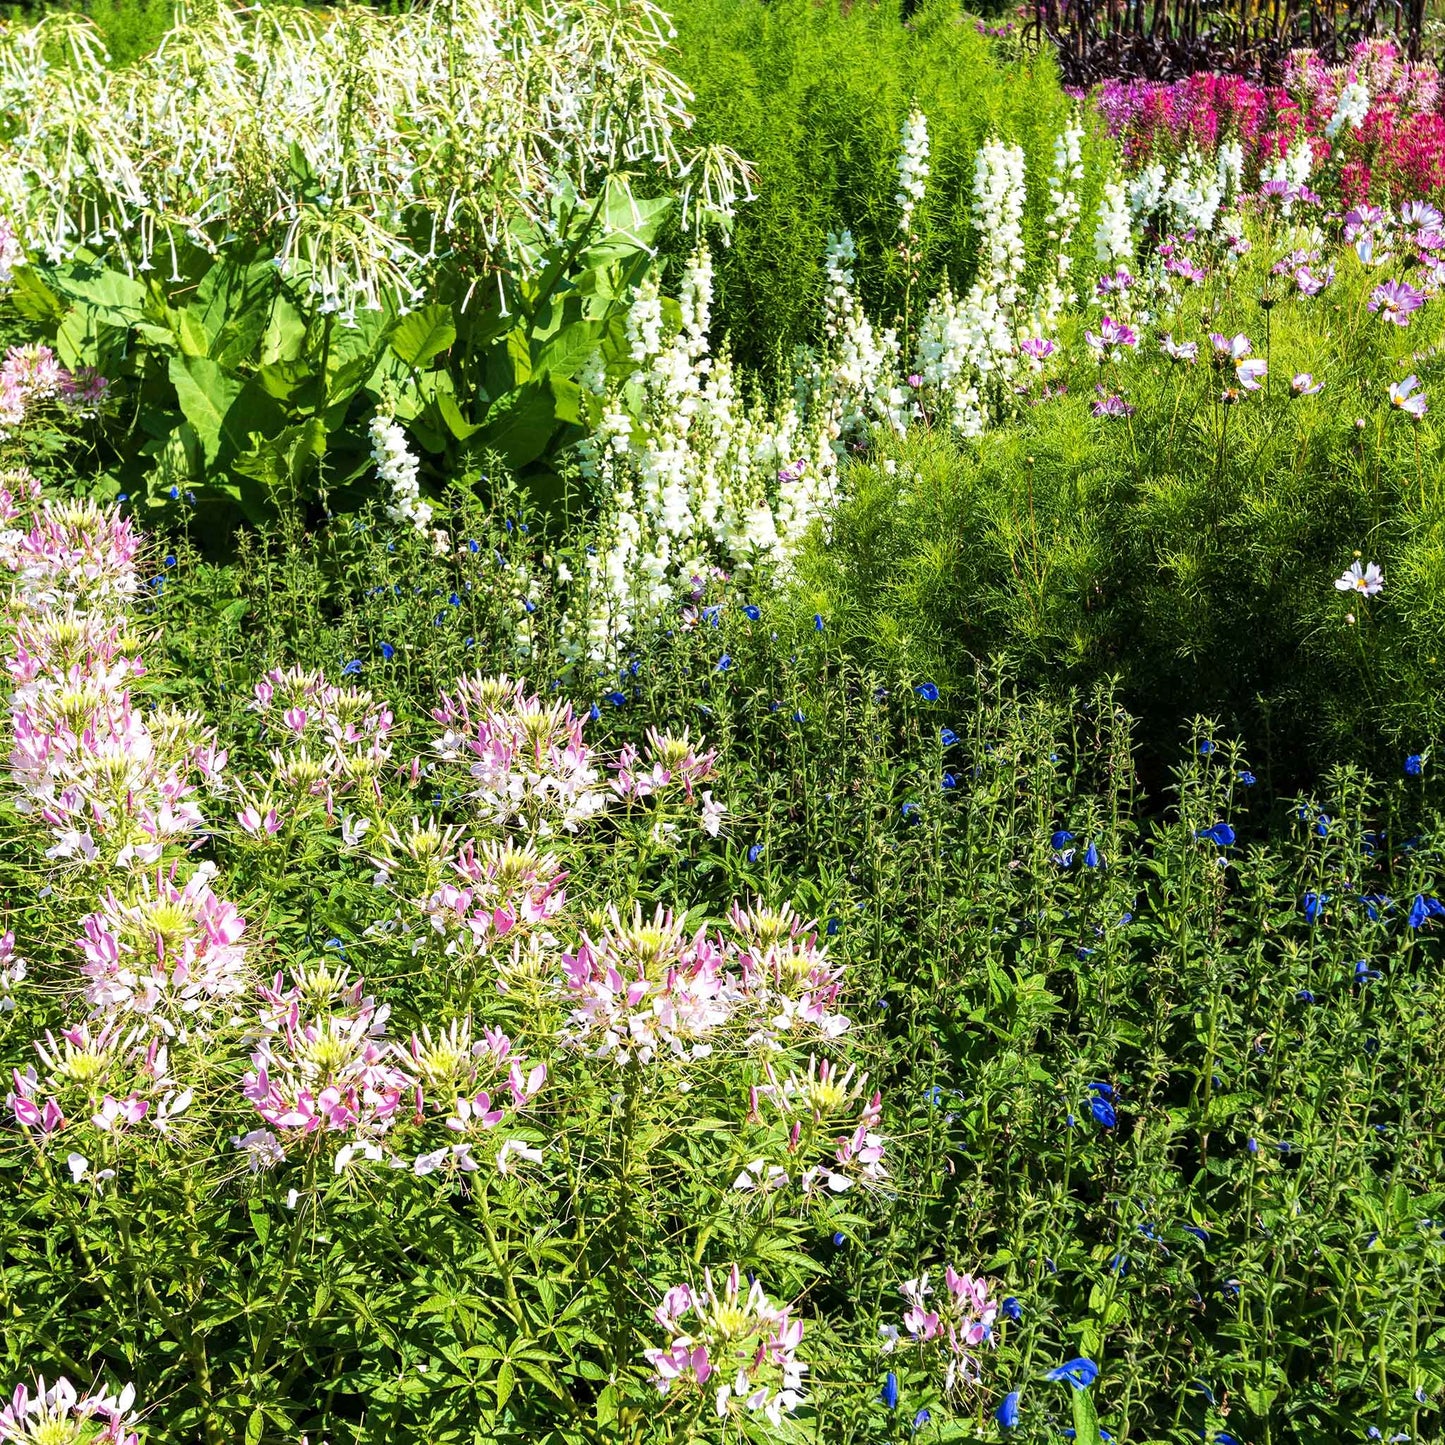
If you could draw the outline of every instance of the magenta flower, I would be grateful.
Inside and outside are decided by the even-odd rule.
[[[1085,339],[1090,348],[1096,352],[1101,360],[1107,358],[1117,359],[1119,347],[1133,348],[1138,345],[1138,337],[1132,328],[1105,315],[1102,320],[1098,334],[1086,328]]]
[[[1236,363],[1248,357],[1252,350],[1252,344],[1247,336],[1241,333],[1230,337],[1221,333],[1211,332],[1209,336],[1216,365]]]
[[[1099,399],[1091,404],[1091,414],[1098,418],[1125,419],[1135,414],[1135,408],[1118,395],[1100,395]]]
[[[1035,370],[1041,369],[1043,362],[1055,352],[1055,344],[1051,339],[1040,337],[1029,337],[1020,342],[1019,347],[1021,353],[1030,360]]]
[[[1390,281],[1376,287],[1372,293],[1368,305],[1368,310],[1381,314],[1381,319],[1401,327],[1408,326],[1410,316],[1424,304],[1425,296],[1406,282]]]

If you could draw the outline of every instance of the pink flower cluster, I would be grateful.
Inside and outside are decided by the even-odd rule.
[[[204,823],[194,797],[199,780],[217,787],[227,757],[197,717],[165,708],[145,715],[133,702],[129,684],[146,672],[126,609],[136,590],[135,560],[140,544],[127,519],[93,504],[40,501],[29,530],[0,535],[0,565],[14,575],[6,621],[12,641],[5,664],[13,681],[10,771],[20,812],[41,818],[54,840],[47,857],[129,865],[158,863],[168,842],[189,842]]]
[[[805,1077],[792,1073],[780,1084],[770,1064],[765,1066],[768,1084],[751,1089],[749,1119],[761,1123],[760,1105],[765,1101],[778,1111],[785,1129],[785,1155],[754,1159],[734,1180],[734,1188],[742,1192],[772,1191],[796,1181],[805,1200],[823,1189],[838,1195],[855,1186],[876,1187],[889,1178],[884,1161],[886,1142],[878,1130],[881,1120],[881,1092],[867,1093],[868,1075],[856,1079],[854,1065],[841,1072],[833,1062],[810,1055]]]
[[[516,945],[530,930],[555,918],[566,905],[565,874],[555,854],[538,852],[530,843],[485,841],[480,846],[468,840],[451,863],[457,881],[446,881],[418,905],[436,931],[471,952],[485,952],[504,939]]]
[[[506,677],[473,676],[460,679],[451,694],[442,693],[432,716],[445,730],[432,746],[436,757],[445,764],[466,769],[466,796],[479,810],[482,822],[499,830],[518,829],[534,836],[549,836],[558,831],[571,833],[607,808],[609,798],[591,749],[583,740],[583,721],[564,699],[545,705],[539,697],[527,694],[525,684]]]
[[[681,1283],[670,1288],[654,1311],[654,1319],[668,1337],[668,1345],[643,1350],[660,1394],[683,1388],[711,1391],[716,1416],[722,1419],[741,1414],[762,1414],[774,1427],[801,1402],[803,1378],[808,1366],[796,1357],[803,1335],[803,1321],[794,1318],[789,1307],[772,1304],[755,1278],[744,1294],[739,1267],[731,1265],[720,1290],[707,1270],[701,1288]]]
[[[61,365],[51,348],[42,344],[10,347],[0,363],[0,438],[17,429],[44,403],[55,400],[67,411],[76,416],[95,416],[108,390],[109,381],[92,367],[84,367],[72,373]],[[0,280],[9,280],[9,268],[4,231],[0,231]]]
[[[249,709],[260,716],[270,748],[271,770],[267,776],[254,775],[240,791],[242,806],[236,822],[244,833],[263,840],[276,836],[288,820],[293,822],[314,808],[323,808],[328,817],[334,816],[336,799],[359,789],[372,797],[380,798],[380,776],[391,757],[392,711],[365,689],[334,685],[321,672],[297,668],[272,670],[257,686]]]
[[[1211,156],[1227,141],[1241,146],[1248,176],[1255,178],[1304,138],[1308,140],[1316,169],[1333,173],[1341,200],[1398,199],[1438,193],[1445,187],[1445,123],[1439,73],[1434,65],[1410,62],[1386,39],[1357,44],[1345,65],[1329,66],[1314,52],[1300,51],[1292,55],[1282,86],[1267,86],[1232,76],[1200,73],[1173,83],[1112,80],[1098,88],[1094,101],[1110,132],[1121,141],[1128,164],[1137,165],[1194,150]]]
[[[181,1016],[206,1015],[215,1001],[240,995],[247,987],[246,949],[242,941],[246,923],[233,904],[218,897],[209,886],[215,868],[202,864],[182,887],[176,884],[176,866],[157,871],[154,880],[143,874],[125,900],[107,890],[99,910],[84,917],[80,947],[85,960],[80,973],[89,980],[86,997],[97,1012],[150,1014],[168,1006]]]
[[[39,1073],[34,1065],[13,1071],[13,1088],[5,1102],[18,1124],[47,1138],[65,1128],[70,1120],[84,1117],[98,1133],[115,1138],[143,1122],[163,1136],[193,1101],[192,1089],[182,1086],[170,1073],[170,1045],[152,1032],[141,1028],[126,1028],[119,1017],[62,1029],[58,1039],[51,1031],[33,1045],[45,1073]]]
[[[979,1373],[976,1349],[991,1342],[999,1304],[989,1296],[989,1282],[981,1276],[956,1272],[950,1264],[944,1271],[945,1294],[936,1296],[926,1271],[917,1279],[905,1281],[899,1288],[909,1306],[901,1323],[914,1345],[926,1350],[941,1350],[946,1357],[945,1390],[952,1391],[977,1381]],[[898,1327],[886,1327],[885,1350],[895,1349],[899,1339]]]
[[[816,938],[787,907],[779,913],[734,909],[731,917],[737,937],[686,930],[685,920],[660,907],[649,921],[638,907],[629,923],[611,906],[608,926],[594,938],[586,934],[575,952],[562,955],[567,987],[573,1004],[569,1034],[573,1043],[598,1057],[649,1063],[660,1055],[693,1060],[705,1058],[729,1027],[752,1045],[774,1046],[781,1035],[806,1029],[830,1038],[846,1031],[849,1021],[835,1010],[843,971],[830,965]]]
[[[680,790],[686,802],[690,805],[700,784],[716,776],[717,749],[701,751],[702,742],[694,746],[685,728],[680,737],[661,733],[654,728],[649,728],[647,734],[647,754],[643,760],[634,744],[624,746],[614,766],[616,773],[612,786],[618,797],[626,801],[661,797],[671,790]],[[702,825],[711,837],[719,833],[725,808],[707,791],[702,794]]]
[[[300,972],[287,989],[279,976],[263,994],[262,1032],[242,1089],[268,1127],[254,1129],[234,1142],[247,1153],[252,1169],[271,1168],[298,1150],[339,1135],[343,1140],[333,1159],[338,1173],[359,1157],[378,1162],[388,1155],[382,1144],[393,1134],[439,1124],[444,1144],[418,1153],[409,1163],[392,1152],[390,1163],[424,1176],[441,1170],[469,1173],[483,1167],[472,1150],[506,1122],[509,1132],[546,1082],[546,1067],[517,1054],[509,1037],[493,1028],[474,1040],[470,1020],[455,1020],[435,1034],[425,1027],[405,1045],[387,1037],[388,1008],[365,995],[363,984],[346,973],[318,969]],[[542,1154],[520,1138],[496,1136],[493,1162],[499,1173],[508,1173],[515,1158],[539,1162]]]
[[[82,1396],[64,1376],[48,1387],[43,1377],[36,1381],[33,1390],[23,1384],[17,1385],[8,1402],[0,1407],[0,1445],[64,1445],[85,1440],[90,1445],[139,1445],[140,1435],[131,1428],[137,1421],[132,1409],[135,1398],[134,1386],[128,1385],[115,1397],[100,1393]]]

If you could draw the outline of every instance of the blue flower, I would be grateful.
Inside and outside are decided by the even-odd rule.
[[[1208,756],[1215,750],[1215,746],[1212,740],[1206,739],[1201,741],[1198,747],[1198,751],[1200,755]]]
[[[475,539],[469,539],[467,543],[468,550],[475,555],[480,552],[480,543]]]
[[[392,660],[395,654],[395,649],[393,645],[387,642],[382,642],[379,649],[381,656],[384,661],[388,661]]]
[[[1009,1392],[995,1411],[995,1417],[1001,1427],[1005,1429],[1012,1429],[1018,1424],[1020,1391]]]
[[[938,702],[939,694],[937,686],[932,682],[924,682],[915,687],[916,694],[928,702]]]
[[[713,627],[718,627],[721,610],[721,605],[715,604],[703,607],[700,617]]]
[[[1196,1238],[1202,1243],[1206,1245],[1209,1243],[1209,1235],[1204,1229],[1193,1225],[1184,1225],[1182,1228],[1184,1232]]]
[[[729,654],[723,653],[716,666],[716,670],[720,672],[727,671],[732,665],[732,660]]]
[[[1238,772],[1237,778],[1241,785],[1246,787],[1250,787],[1255,785],[1257,781],[1256,776],[1250,771],[1246,769]]]
[[[461,600],[459,594],[454,591],[449,594],[448,600],[448,604],[454,608],[461,606]]]
[[[1297,1000],[1306,1004],[1314,1004],[1316,1001],[1315,995],[1309,990],[1303,989],[1297,992]]]
[[[890,1410],[896,1410],[898,1402],[899,1394],[896,1372],[888,1371],[880,1396],[882,1403]]]
[[[838,935],[840,927],[840,922],[836,917],[828,920],[826,927],[826,933],[830,938]]]
[[[909,801],[903,804],[901,810],[902,816],[906,819],[917,819],[919,812],[918,803]]]
[[[749,863],[755,863],[762,855],[763,851],[763,845],[759,844],[754,844],[748,848],[747,858]]]
[[[845,1243],[845,1236],[840,1230],[832,1235],[832,1242],[835,1248],[842,1248]]]
[[[1077,1391],[1084,1390],[1094,1383],[1099,1373],[1097,1365],[1086,1357],[1077,1357],[1048,1372],[1045,1377],[1050,1382],[1066,1382]]]
[[[176,485],[172,485],[169,490],[168,495],[171,501],[177,500],[179,496],[179,489]]]
[[[1257,1154],[1259,1146],[1257,1139],[1251,1136],[1246,1140],[1246,1149],[1252,1155]]]
[[[1056,850],[1063,849],[1076,836],[1070,831],[1061,829],[1056,831],[1051,835],[1050,846]]]
[[[942,746],[947,747],[951,746],[957,743],[957,735],[950,729],[946,727],[940,731],[940,739]]]
[[[362,662],[358,659],[352,659],[345,664],[341,670],[341,676],[352,676],[360,673],[362,669]]]
[[[802,724],[805,720],[805,713],[800,709],[796,709],[792,715],[792,720],[796,723]]]
[[[1431,915],[1425,895],[1416,895],[1411,907],[1407,920],[1408,926],[1413,930],[1419,930]]]
[[[164,559],[164,563],[165,567],[170,568],[176,566],[176,558],[174,554],[167,554]]]
[[[1315,831],[1317,835],[1323,838],[1328,836],[1330,821],[1328,814],[1321,813],[1315,825]]]
[[[1424,763],[1424,755],[1416,753],[1408,755],[1404,763],[1404,771],[1407,776],[1417,777],[1422,774]]]
[[[931,1413],[926,1407],[919,1410],[915,1415],[912,1425],[912,1430],[915,1433],[926,1425],[931,1421]]]
[[[620,691],[615,690],[606,694],[606,698],[614,707],[619,707],[625,704],[627,700],[626,695]]]
[[[1383,975],[1379,970],[1369,968],[1366,960],[1358,960],[1355,967],[1355,982],[1361,983],[1380,979]]]
[[[1086,1086],[1087,1090],[1093,1094],[1100,1095],[1111,1100],[1115,1098],[1115,1090],[1111,1084],[1101,1081],[1089,1081]]]
[[[815,614],[813,620],[814,631],[823,632],[825,627],[824,619],[821,614]]]
[[[1003,1299],[999,1309],[1006,1319],[1016,1322],[1021,1321],[1023,1313],[1022,1307],[1018,1299],[1012,1295]]]
[[[1129,1261],[1125,1255],[1117,1253],[1111,1258],[1108,1271],[1121,1277],[1128,1274],[1129,1268]]]
[[[1213,843],[1217,846],[1224,847],[1233,845],[1236,840],[1235,830],[1226,822],[1219,822],[1206,829],[1197,830],[1195,835],[1198,839]]]
[[[599,720],[601,715],[599,704],[595,702],[589,707],[589,716],[590,720],[595,721]]]
[[[1095,869],[1101,867],[1101,859],[1095,844],[1091,841],[1086,850],[1083,861],[1086,868]]]
[[[1313,924],[1318,918],[1328,895],[1322,896],[1312,890],[1306,892],[1303,896],[1301,905],[1306,921]]]
[[[945,771],[942,777],[942,785],[943,789],[948,790],[954,789],[957,785],[957,780],[955,776],[952,772]]]
[[[760,608],[755,605],[748,604],[744,606],[743,610],[745,615],[749,620],[754,621],[760,620],[761,614]]]
[[[1117,1122],[1117,1116],[1113,1104],[1107,1099],[1097,1095],[1090,1099],[1090,1110],[1095,1122],[1105,1129],[1113,1128]]]

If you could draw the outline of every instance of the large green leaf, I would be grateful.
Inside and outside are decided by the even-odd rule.
[[[455,343],[457,333],[450,307],[436,302],[404,317],[396,326],[391,337],[391,348],[398,357],[409,366],[420,369]]]
[[[58,324],[65,312],[64,304],[33,267],[21,266],[14,273],[10,298],[15,308],[24,319],[44,325]]]
[[[175,388],[181,411],[200,439],[205,461],[208,465],[215,463],[221,453],[224,421],[228,412],[242,389],[242,380],[228,374],[215,362],[207,358],[173,355],[169,362],[169,377]]]
[[[146,287],[139,281],[120,271],[85,263],[77,262],[53,270],[48,277],[54,292],[73,301],[87,303],[94,308],[102,320],[112,325],[130,327],[142,320],[146,313],[148,295]]]
[[[520,468],[537,459],[545,449],[557,425],[555,402],[550,386],[544,380],[533,380],[498,398],[489,410],[485,424],[471,440],[474,446],[495,451],[513,468]]]

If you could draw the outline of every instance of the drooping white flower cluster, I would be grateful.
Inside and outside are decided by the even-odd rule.
[[[368,429],[372,444],[372,457],[376,465],[378,479],[389,489],[385,512],[392,520],[409,524],[419,533],[429,532],[433,515],[431,506],[421,496],[418,478],[418,460],[409,448],[405,431],[394,417],[379,410],[371,419]]]
[[[926,116],[915,107],[904,121],[901,137],[901,147],[897,170],[899,188],[894,199],[900,208],[900,230],[906,237],[912,233],[914,211],[924,198],[929,170],[929,141]]]
[[[180,7],[181,22],[152,53],[123,67],[110,66],[99,31],[72,13],[0,32],[0,216],[23,251],[59,262],[87,247],[142,273],[164,266],[179,281],[179,251],[189,244],[213,253],[240,236],[258,236],[284,271],[345,323],[386,304],[416,305],[439,256],[492,276],[500,259],[520,273],[535,269],[572,208],[646,163],[682,185],[686,209],[723,215],[747,189],[746,169],[725,149],[684,150],[688,93],[664,65],[670,22],[649,0],[600,7],[591,0],[452,0],[445,6],[264,9],[215,4]]]

